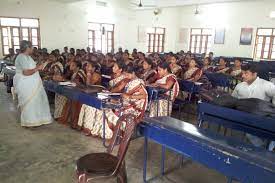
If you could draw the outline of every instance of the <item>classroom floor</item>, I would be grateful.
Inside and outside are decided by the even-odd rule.
[[[79,132],[56,123],[30,130],[21,127],[18,118],[15,101],[13,102],[11,95],[6,93],[6,87],[0,82],[0,177],[1,183],[71,183],[76,182],[74,169],[76,160],[81,156],[91,152],[100,152],[104,151],[101,140],[86,136]],[[180,157],[174,153],[170,151],[166,155],[166,166],[168,173],[164,176],[155,178],[149,182],[156,183],[221,183],[226,182],[226,178],[222,175],[215,171],[208,169],[202,165],[190,161],[186,159],[181,168],[178,168],[171,172],[170,170],[174,168]],[[128,179],[129,183],[142,183],[143,155],[143,137],[132,141],[126,159]],[[159,145],[150,142],[149,147],[149,153],[148,176],[159,175],[160,155],[161,150]]]

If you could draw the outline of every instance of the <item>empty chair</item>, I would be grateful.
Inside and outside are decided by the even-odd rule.
[[[120,117],[116,125],[114,133],[109,146],[106,153],[94,153],[88,154],[78,159],[77,162],[76,172],[78,177],[78,182],[81,183],[91,182],[93,180],[114,178],[117,177],[117,182],[122,183],[127,183],[127,178],[126,169],[124,159],[132,136],[135,130],[137,124],[137,120],[133,114],[128,114]],[[120,143],[118,151],[116,156],[111,154],[113,149],[117,142]]]

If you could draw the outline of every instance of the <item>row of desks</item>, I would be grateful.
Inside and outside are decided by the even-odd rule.
[[[245,183],[274,183],[275,177],[275,154],[261,149],[250,146],[231,138],[212,133],[188,123],[169,117],[156,117],[154,118],[145,118],[139,126],[139,131],[144,137],[144,171],[143,175],[144,182],[147,182],[147,164],[148,140],[151,140],[158,144],[162,145],[161,175],[164,173],[165,148],[168,148],[184,156],[204,165],[209,168],[216,170],[228,177],[228,182],[235,180]]]
[[[248,183],[252,182],[259,183],[273,183],[275,179],[275,156],[271,153],[259,148],[252,147],[230,138],[211,133],[188,123],[168,117],[157,117],[155,118],[145,118],[142,123],[138,127],[139,131],[144,137],[144,182],[147,181],[146,173],[147,161],[148,141],[149,139],[157,143],[162,145],[162,161],[161,172],[164,173],[164,156],[165,148],[168,148],[193,160],[203,164],[208,167],[214,169],[227,176],[231,180],[238,180],[244,183]],[[46,90],[58,93],[69,98],[99,109],[110,107],[104,100],[98,98],[96,94],[88,93],[82,91],[71,87],[63,86],[58,85],[56,82],[48,81],[44,81],[44,86]]]

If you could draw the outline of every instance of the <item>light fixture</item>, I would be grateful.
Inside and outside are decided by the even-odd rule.
[[[269,16],[270,18],[275,19],[275,11],[271,11]]]
[[[198,15],[200,14],[198,13],[200,13],[198,9],[198,5],[196,5],[195,13],[193,14]]]

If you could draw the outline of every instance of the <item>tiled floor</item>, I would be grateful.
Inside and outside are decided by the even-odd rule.
[[[27,129],[21,127],[18,118],[16,110],[16,105],[12,100],[11,95],[7,94],[3,83],[0,83],[0,183],[71,183],[76,182],[74,175],[75,163],[76,159],[85,154],[91,152],[100,152],[104,150],[100,139],[91,138],[84,135],[67,127],[54,123],[50,125],[31,130]],[[172,172],[168,173],[163,177],[158,177],[150,182],[157,183],[218,183],[227,182],[224,176],[199,164],[190,161],[186,159],[182,167],[177,169]],[[128,179],[128,183],[142,183],[143,153],[143,139],[139,138],[131,143],[126,159]],[[149,146],[150,150],[149,155],[148,176],[159,175],[160,154],[161,150],[159,145],[150,142]],[[167,157],[166,166],[169,170],[174,167],[178,161],[179,156],[169,150],[166,155]]]

